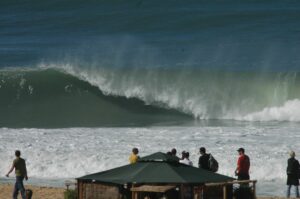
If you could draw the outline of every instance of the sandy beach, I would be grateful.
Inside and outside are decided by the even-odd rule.
[[[33,198],[36,199],[63,199],[64,197],[63,193],[65,189],[61,188],[43,187],[32,186],[28,185],[27,187],[26,185],[26,189],[31,189],[33,192]],[[13,185],[9,184],[1,184],[0,187],[0,199],[7,199],[11,198],[13,189]],[[19,197],[20,199],[20,196]]]
[[[30,189],[33,190],[33,198],[36,199],[62,199],[64,198],[63,194],[65,190],[64,188],[59,188],[45,187],[41,187],[28,185],[27,187],[26,185],[26,189]],[[13,189],[13,185],[9,184],[0,184],[0,199],[7,199],[11,198],[12,191]],[[282,197],[257,197],[257,199],[285,199]]]

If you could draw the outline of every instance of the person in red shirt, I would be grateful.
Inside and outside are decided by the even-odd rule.
[[[238,176],[238,180],[249,180],[250,178],[249,174],[250,164],[250,159],[246,154],[245,156],[245,152],[244,148],[240,148],[237,150],[239,154],[238,162],[237,163],[237,167],[235,173]]]

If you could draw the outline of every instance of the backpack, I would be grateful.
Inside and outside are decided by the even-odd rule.
[[[295,167],[296,165],[296,170],[298,179],[300,179],[300,165],[298,160],[296,160],[296,164]]]
[[[209,167],[210,171],[215,172],[217,172],[219,167],[219,165],[216,159],[210,154],[209,155],[209,162],[208,160],[209,164]]]

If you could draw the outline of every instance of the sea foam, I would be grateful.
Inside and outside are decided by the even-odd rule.
[[[300,144],[298,132],[299,126],[283,125],[275,125],[261,126],[209,127],[160,127],[138,128],[77,128],[55,129],[10,129],[4,128],[0,129],[0,158],[2,161],[0,168],[4,175],[11,165],[14,155],[14,150],[19,149],[22,151],[22,155],[26,160],[28,167],[28,173],[30,177],[41,179],[62,179],[75,178],[87,174],[117,167],[123,165],[128,164],[128,158],[133,147],[139,147],[141,157],[158,151],[167,152],[173,147],[177,148],[179,154],[184,150],[191,152],[191,159],[197,166],[199,154],[198,151],[199,147],[204,146],[219,161],[220,167],[219,173],[234,177],[234,172],[238,155],[236,151],[238,147],[244,147],[251,160],[251,178],[259,180],[259,183],[267,183],[271,184],[268,188],[271,193],[275,193],[281,195],[283,191],[272,188],[271,183],[284,185],[286,176],[285,172],[286,168],[286,161],[288,157],[288,152],[292,149],[299,153]],[[260,189],[261,193],[268,193],[267,188],[261,187]]]

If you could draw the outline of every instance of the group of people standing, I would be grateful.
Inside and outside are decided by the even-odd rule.
[[[244,148],[240,148],[237,150],[239,155],[237,163],[237,167],[235,171],[235,175],[238,177],[238,180],[249,180],[250,178],[249,174],[250,164],[250,157],[245,154],[245,150]],[[208,170],[213,172],[217,172],[218,170],[218,163],[216,159],[210,154],[206,153],[206,148],[202,147],[199,150],[200,155],[198,163],[198,167],[202,169]],[[193,162],[189,159],[190,153],[184,150],[181,154],[181,158],[177,157],[177,151],[174,147],[171,151],[167,152],[167,155],[173,156],[177,158],[180,163],[185,164],[191,166],[193,166]],[[129,160],[130,164],[136,163],[138,161],[139,157],[138,155],[139,151],[136,147],[132,149],[132,154],[130,155]]]
[[[287,198],[290,198],[291,189],[294,185],[295,193],[296,197],[300,199],[299,192],[300,166],[299,161],[295,157],[296,155],[294,151],[290,151],[290,158],[288,159],[287,168]],[[237,162],[237,166],[235,172],[235,176],[236,174],[238,180],[249,180],[250,178],[249,172],[250,166],[250,158],[245,153],[245,149],[240,147],[237,151],[239,155]],[[202,146],[199,150],[200,155],[198,163],[199,168],[215,172],[217,172],[218,168],[218,163],[211,154],[206,153],[206,149]],[[167,152],[168,155],[177,157],[178,159],[179,162],[186,165],[193,166],[193,162],[189,158],[190,155],[189,152],[183,151],[180,159],[177,155],[177,151],[174,147],[171,151]],[[138,161],[139,158],[138,154],[139,152],[137,148],[134,148],[130,157],[130,163],[132,164]]]

